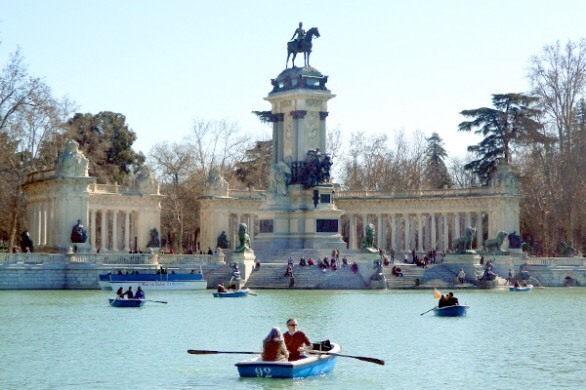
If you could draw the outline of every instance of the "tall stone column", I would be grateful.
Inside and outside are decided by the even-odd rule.
[[[477,229],[476,227],[477,233],[477,249],[478,249],[482,248],[483,244],[483,228],[482,217],[482,213],[480,210],[477,214]]]
[[[420,253],[423,252],[423,223],[422,214],[417,214],[418,222],[418,250]]]
[[[108,210],[106,209],[101,209],[101,240],[100,245],[101,251],[105,252],[108,251],[107,232],[107,228]]]
[[[392,214],[391,217],[391,247],[397,252],[396,234],[397,228],[396,214]]]
[[[125,218],[124,237],[124,241],[123,250],[126,252],[130,251],[129,250],[130,236],[130,211],[126,210],[125,213]]]
[[[381,249],[386,249],[386,231],[385,227],[386,224],[384,223],[385,219],[383,219],[383,215],[378,213],[377,218],[377,247]]]
[[[118,243],[118,233],[119,235],[118,228],[118,214],[119,214],[117,209],[113,209],[115,210],[112,210],[113,217],[112,232],[112,250],[116,252],[119,250]]]
[[[443,234],[444,250],[445,250],[449,249],[450,245],[449,240],[449,231],[448,218],[447,214],[443,214]]]
[[[407,252],[411,251],[410,246],[410,239],[409,241],[410,235],[410,230],[411,230],[409,218],[409,214],[404,214],[404,223],[405,221],[404,227],[405,231],[404,232],[404,250]]]
[[[460,225],[460,213],[456,212],[454,215],[454,237],[458,237],[462,236],[462,231]]]
[[[96,249],[96,236],[97,232],[96,221],[96,209],[90,209],[90,227],[89,231],[90,237],[89,236],[90,240],[91,249],[94,250]]]
[[[435,213],[431,213],[430,217],[431,221],[431,241],[429,249],[437,249],[437,232],[435,222]]]

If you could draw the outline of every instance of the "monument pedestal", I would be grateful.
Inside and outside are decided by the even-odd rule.
[[[250,249],[246,249],[244,252],[232,253],[231,258],[231,263],[238,263],[241,273],[242,280],[233,282],[236,284],[235,288],[239,290],[243,286],[253,270],[254,269],[256,257],[254,251]]]

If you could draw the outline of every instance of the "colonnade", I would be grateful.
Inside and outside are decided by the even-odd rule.
[[[138,224],[138,211],[118,208],[89,208],[89,226],[88,230],[89,238],[89,242],[93,250],[99,250],[102,252],[114,252],[123,251],[127,252],[132,250],[145,248],[135,248],[134,242],[138,233],[136,227]]]
[[[359,249],[367,224],[373,224],[375,228],[375,245],[386,250],[394,249],[396,251],[409,252],[414,249],[418,252],[425,252],[433,249],[440,250],[447,250],[453,240],[464,235],[466,227],[472,227],[476,229],[476,237],[473,242],[473,248],[477,249],[482,247],[484,240],[488,233],[488,213],[479,210],[475,211],[443,213],[410,213],[346,214],[342,216],[343,235],[348,239],[348,249]]]
[[[54,241],[52,234],[51,234],[54,230],[49,228],[49,222],[51,219],[51,208],[50,204],[43,203],[45,204],[37,204],[31,205],[28,209],[28,220],[32,222],[29,227],[29,234],[35,246],[43,246],[52,245]]]

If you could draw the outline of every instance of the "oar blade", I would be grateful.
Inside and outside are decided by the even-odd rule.
[[[187,351],[190,354],[198,355],[217,354],[222,353],[218,351],[204,350],[193,350],[191,349]]]
[[[259,355],[260,353],[261,352],[240,351],[226,351],[204,350],[197,350],[189,349],[186,353],[197,355],[221,354],[252,354]]]
[[[385,365],[385,364],[384,360],[375,358],[367,357],[356,357],[357,359],[368,362],[380,365]]]

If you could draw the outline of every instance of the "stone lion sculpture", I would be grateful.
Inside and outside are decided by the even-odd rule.
[[[487,252],[503,252],[503,244],[505,243],[505,239],[510,235],[506,231],[502,231],[497,234],[496,238],[486,240],[484,243],[484,250]]]
[[[247,225],[243,223],[240,223],[239,226],[238,235],[240,244],[239,245],[234,251],[236,253],[241,253],[252,250],[251,249],[250,242],[250,238],[247,232]]]
[[[467,252],[472,249],[472,243],[473,239],[476,235],[476,229],[472,227],[466,227],[464,236],[459,237],[452,241],[452,248],[458,253],[462,254]]]

